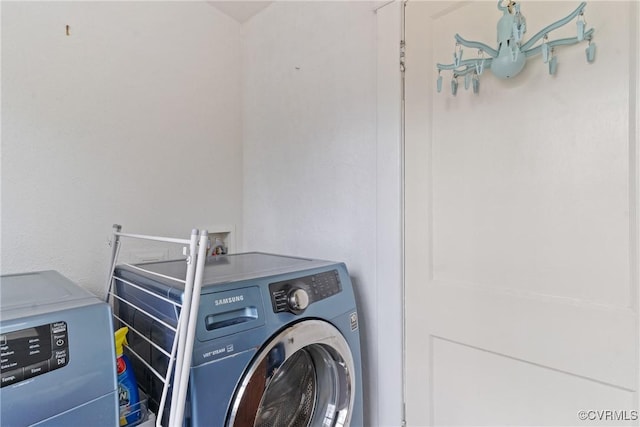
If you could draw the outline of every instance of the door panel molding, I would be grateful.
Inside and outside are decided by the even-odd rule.
[[[509,355],[489,350],[485,348],[478,347],[465,343],[456,341],[448,338],[432,335],[431,338],[436,342],[441,341],[474,350],[482,353],[486,353],[501,358],[507,359],[529,365],[542,369],[552,371],[557,373],[574,377],[590,382],[604,386],[631,393],[635,392],[635,388],[628,388],[619,385],[606,382],[590,377],[580,375],[573,372],[561,370],[552,366],[544,365]],[[434,353],[436,349],[434,345]]]
[[[576,416],[580,410],[595,408],[618,408],[629,411],[633,406],[634,391],[558,370],[551,367],[540,365],[448,340],[434,337],[434,405],[437,409],[434,414],[434,425],[468,424],[468,414],[473,414],[474,425],[537,425],[545,423],[545,414],[551,409],[555,412],[558,423],[564,425],[577,425]],[[481,404],[473,396],[478,394],[486,395]],[[545,396],[538,396],[542,390]]]
[[[546,366],[628,389],[636,390],[638,386],[638,377],[630,375],[628,369],[635,364],[635,348],[637,344],[633,337],[636,329],[637,317],[633,310],[565,304],[541,299],[523,298],[466,287],[454,287],[431,284],[429,288],[430,301],[425,306],[426,321],[430,326],[430,334],[494,352]]]

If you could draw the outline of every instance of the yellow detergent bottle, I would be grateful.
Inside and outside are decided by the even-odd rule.
[[[128,327],[122,327],[115,332],[116,363],[118,380],[119,409],[120,419],[120,426],[135,424],[140,418],[141,413],[139,402],[139,393],[134,373],[129,360],[127,356],[123,354],[123,346],[127,343],[126,336],[128,332]]]

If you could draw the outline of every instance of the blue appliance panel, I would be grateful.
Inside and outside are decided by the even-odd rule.
[[[118,407],[112,320],[110,306],[53,270],[19,275],[1,276],[0,281],[0,336],[2,352],[2,386],[0,390],[0,401],[3,425],[41,425],[45,426],[80,425],[118,426]]]

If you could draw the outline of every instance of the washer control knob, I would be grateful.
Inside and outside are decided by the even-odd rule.
[[[295,311],[300,311],[304,310],[308,307],[309,303],[309,295],[305,290],[301,289],[293,289],[289,294],[288,303],[290,308]]]

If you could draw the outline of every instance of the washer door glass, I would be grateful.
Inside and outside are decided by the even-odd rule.
[[[234,397],[227,425],[234,426],[274,427],[341,426],[349,425],[354,398],[355,383],[353,361],[350,349],[340,332],[330,324],[316,320],[302,322],[286,329],[275,337],[258,355],[246,373]]]

